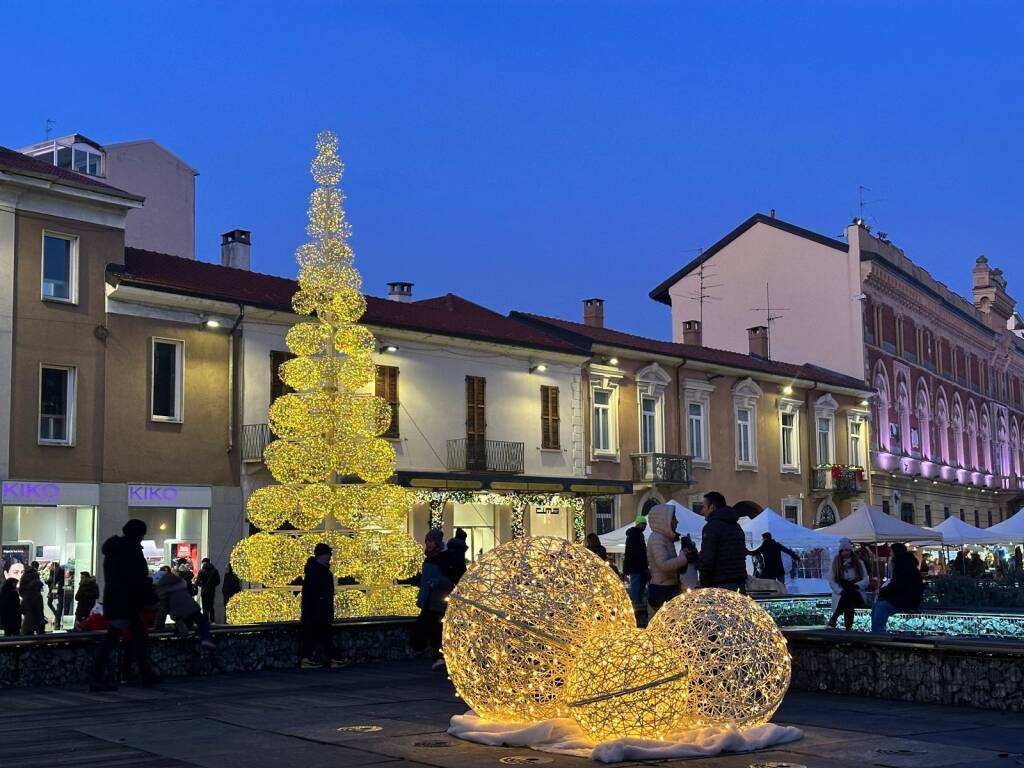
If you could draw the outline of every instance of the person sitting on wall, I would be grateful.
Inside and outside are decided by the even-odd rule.
[[[891,578],[879,591],[877,599],[872,609],[872,632],[884,634],[887,630],[887,623],[892,614],[913,612],[918,610],[923,599],[924,585],[916,560],[903,543],[894,543],[891,548]]]

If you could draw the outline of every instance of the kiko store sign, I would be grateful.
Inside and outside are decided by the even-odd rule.
[[[99,486],[95,484],[77,483],[64,483],[40,481],[2,480],[2,501],[3,505],[48,506],[64,505],[73,506],[97,506],[99,502]]]
[[[129,484],[127,488],[127,501],[129,508],[138,507],[210,508],[212,504],[212,495],[210,486],[187,486],[148,484]]]

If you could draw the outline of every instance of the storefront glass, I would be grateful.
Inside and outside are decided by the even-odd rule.
[[[571,530],[572,518],[572,509],[553,506],[530,506],[530,522],[529,533],[533,536],[547,536],[572,540]]]
[[[198,572],[201,559],[207,556],[208,510],[195,508],[131,507],[128,515],[146,523],[147,533],[143,543],[143,549],[151,570],[155,572],[160,566],[185,557],[191,561],[194,571]]]
[[[83,570],[95,574],[96,552],[95,541],[96,507],[68,505],[44,506],[3,505],[0,523],[2,531],[3,577],[20,579],[25,569],[33,562],[38,562],[40,576],[44,584],[44,615],[51,629],[72,627],[74,622],[74,597]]]
[[[473,562],[496,545],[496,520],[495,505],[491,504],[463,503],[455,503],[453,511],[453,528],[461,528],[467,532],[467,558]]]

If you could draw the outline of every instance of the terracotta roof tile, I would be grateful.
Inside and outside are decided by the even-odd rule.
[[[112,186],[87,175],[55,166],[51,163],[28,156],[14,150],[0,146],[0,170],[7,170],[18,173],[56,180],[80,187],[93,188],[111,195],[139,201],[145,200],[142,196],[131,193]]]
[[[112,265],[109,269],[122,283],[164,291],[282,311],[291,311],[291,299],[298,286],[295,280],[134,248],[125,248],[125,265]],[[519,322],[451,293],[443,296],[405,303],[367,296],[367,310],[362,322],[375,325],[486,341],[503,344],[585,355],[587,351],[555,334],[532,325]]]

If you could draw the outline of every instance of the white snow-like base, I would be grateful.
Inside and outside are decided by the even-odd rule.
[[[656,760],[678,758],[715,756],[723,752],[748,752],[800,740],[804,735],[798,728],[768,724],[741,730],[733,727],[680,730],[663,741],[634,738],[626,738],[598,743],[592,741],[572,719],[553,719],[531,724],[490,723],[470,711],[465,714],[452,716],[448,731],[450,735],[469,741],[490,746],[525,747],[544,752],[586,758],[605,763],[612,763],[630,760]]]

